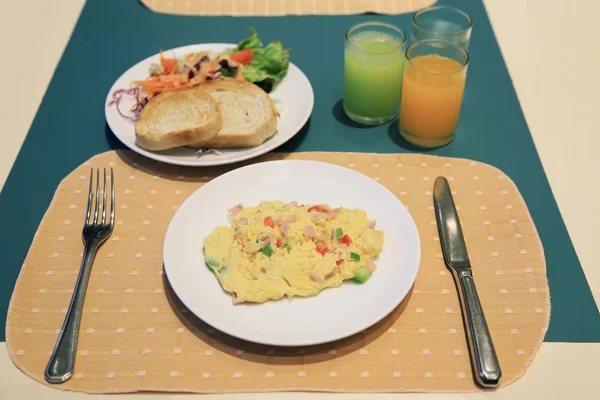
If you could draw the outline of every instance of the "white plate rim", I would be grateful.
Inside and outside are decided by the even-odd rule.
[[[354,335],[378,323],[392,313],[406,298],[413,286],[420,268],[421,258],[421,242],[418,228],[414,219],[404,204],[385,186],[373,180],[373,182],[393,196],[410,217],[411,226],[417,246],[416,267],[409,279],[410,283],[405,291],[386,307],[381,309],[369,322],[341,335],[333,335],[329,337],[323,337],[319,339],[301,342],[289,342],[283,341],[275,342],[254,337],[242,333],[234,332],[205,316],[201,317],[195,310],[190,301],[186,300],[186,296],[177,291],[176,285],[169,273],[170,267],[167,266],[168,240],[173,229],[175,218],[178,213],[186,208],[186,204],[191,203],[198,192],[220,178],[233,175],[243,170],[250,169],[259,164],[252,164],[229,171],[208,182],[196,190],[185,199],[173,216],[166,230],[163,248],[163,263],[166,276],[175,295],[186,307],[195,316],[214,328],[230,336],[250,342],[265,345],[284,347],[298,347],[311,346],[334,342]],[[323,164],[330,167],[348,170],[371,180],[373,179],[359,172],[333,164],[321,161],[303,160],[277,160],[259,163],[261,164],[304,163]]]
[[[254,148],[254,150],[238,156],[229,155],[220,159],[208,160],[200,157],[196,160],[188,160],[145,150],[134,144],[130,145],[127,141],[122,138],[126,136],[111,124],[112,116],[108,114],[114,109],[108,106],[112,98],[112,93],[116,90],[124,88],[118,85],[121,79],[141,66],[150,64],[152,60],[159,56],[159,53],[155,53],[131,66],[115,80],[107,94],[104,105],[105,120],[111,131],[120,142],[131,150],[141,155],[151,159],[173,165],[200,167],[206,167],[233,164],[251,159],[265,154],[285,144],[300,132],[311,116],[314,106],[314,91],[309,80],[302,70],[290,61],[288,75],[290,74],[290,70],[299,75],[301,80],[305,80],[309,104],[307,111],[301,118],[301,122],[298,123],[294,133],[283,134],[282,141],[272,140],[278,135],[282,135],[278,131],[275,136],[264,143]],[[198,43],[165,50],[165,53],[177,52],[177,54],[202,50],[206,50],[210,51],[211,48],[227,48],[236,46],[236,44],[226,43]],[[288,77],[286,75],[282,82]]]

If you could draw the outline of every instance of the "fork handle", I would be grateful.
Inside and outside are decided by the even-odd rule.
[[[85,242],[85,247],[81,266],[69,307],[55,346],[44,374],[46,381],[53,384],[60,383],[64,383],[72,377],[74,369],[75,360],[78,337],[85,295],[92,267],[92,264],[98,249],[100,242],[93,240],[89,240]]]

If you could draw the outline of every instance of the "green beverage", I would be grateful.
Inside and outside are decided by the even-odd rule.
[[[346,37],[343,104],[345,112],[352,120],[365,124],[381,124],[394,118],[398,113],[400,101],[404,63],[404,55],[405,35],[401,30],[390,25],[377,23],[375,24],[364,24],[351,28]]]

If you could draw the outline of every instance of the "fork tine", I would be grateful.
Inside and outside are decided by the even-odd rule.
[[[93,168],[91,168],[90,171],[90,181],[88,195],[87,208],[86,213],[86,217],[84,225],[88,224],[91,212],[92,191],[93,177]]]
[[[96,183],[95,202],[95,207],[93,224],[97,224],[98,222],[99,201],[99,168],[95,171],[97,172],[96,177]]]
[[[104,177],[103,190],[103,196],[102,215],[102,219],[101,223],[104,224],[105,224],[106,218],[106,197],[107,199],[106,190],[106,168],[103,168]]]
[[[115,193],[114,176],[113,169],[111,166],[111,180],[110,178],[111,184],[111,206],[110,223],[111,229],[114,225],[115,209]]]

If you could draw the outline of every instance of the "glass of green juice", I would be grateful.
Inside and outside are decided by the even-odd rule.
[[[377,125],[390,121],[398,115],[402,85],[406,36],[403,30],[390,24],[375,21],[354,25],[347,31],[345,40],[344,81],[343,108],[346,114],[353,121],[367,125]]]

